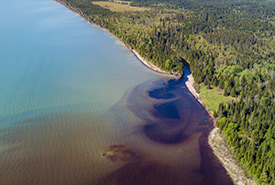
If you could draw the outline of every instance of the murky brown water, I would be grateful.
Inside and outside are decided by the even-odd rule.
[[[118,170],[101,178],[99,180],[90,184],[176,184],[232,184],[231,180],[224,169],[216,158],[208,144],[207,138],[208,134],[212,127],[212,122],[206,111],[195,99],[184,85],[184,79],[180,80],[164,80],[152,81],[141,84],[126,94],[122,100],[112,108],[128,112],[129,117],[137,117],[139,121],[133,124],[132,128],[128,137],[124,142],[125,146],[132,147],[134,151],[141,152],[141,160],[134,160]],[[127,118],[118,117],[117,124],[132,125]],[[127,126],[125,130],[122,127],[122,133],[126,133]]]
[[[0,17],[1,23],[1,32],[0,93],[0,185],[161,185],[176,185],[180,184],[197,185],[233,184],[213,154],[207,143],[207,136],[212,124],[206,112],[184,86],[184,79],[180,81],[170,80],[147,69],[138,62],[131,52],[124,47],[114,38],[102,30],[87,23],[64,7],[49,0],[11,0],[2,2],[0,9],[4,16]],[[129,87],[133,87],[123,94]]]
[[[150,81],[139,85],[125,94],[122,99],[107,112],[97,113],[78,113],[52,115],[18,122],[11,128],[2,129],[0,138],[1,146],[7,146],[1,148],[0,171],[1,184],[6,185],[19,184],[56,185],[60,184],[123,185],[171,185],[184,184],[193,185],[233,184],[223,168],[213,154],[207,143],[207,135],[212,126],[211,120],[201,105],[196,101],[183,84],[183,81],[164,80]],[[102,155],[107,152],[107,156]]]

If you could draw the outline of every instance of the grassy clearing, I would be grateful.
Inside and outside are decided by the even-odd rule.
[[[102,7],[111,10],[109,11],[117,12],[134,11],[144,11],[149,9],[139,7],[135,7],[131,6],[128,4],[123,4],[112,2],[94,1],[93,4],[98,5]]]
[[[217,110],[220,103],[224,103],[229,102],[235,98],[223,96],[223,90],[219,90],[216,88],[211,89],[207,89],[206,86],[202,86],[200,89],[200,96],[202,99],[203,103],[207,108],[209,110],[213,112],[213,111]]]

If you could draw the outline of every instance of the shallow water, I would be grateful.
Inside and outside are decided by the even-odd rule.
[[[12,0],[0,2],[1,22],[0,35],[0,167],[0,185],[34,184],[39,185],[80,184],[127,184],[132,185],[139,184],[233,184],[213,154],[207,143],[207,135],[212,125],[211,121],[203,108],[193,97],[184,85],[185,79],[178,80],[154,73],[142,65],[131,52],[107,32],[87,23],[77,15],[69,11],[64,7],[50,0]]]

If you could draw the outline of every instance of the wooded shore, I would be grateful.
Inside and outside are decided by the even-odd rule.
[[[219,129],[214,126],[208,137],[208,142],[212,149],[214,153],[220,161],[236,185],[252,184],[252,185],[256,184],[255,180],[246,176],[244,171],[241,167],[237,161],[233,156],[230,149],[226,144],[225,140],[219,132]],[[181,75],[177,73],[170,74],[172,73],[161,69],[155,65],[145,59],[135,50],[123,42],[120,38],[116,36],[107,29],[95,23],[91,22],[85,14],[78,9],[73,7],[68,4],[58,0],[53,0],[56,2],[66,7],[73,12],[76,13],[83,18],[89,23],[99,27],[99,28],[103,29],[111,34],[115,37],[125,46],[138,58],[140,62],[148,68],[158,73],[173,76],[180,79]],[[194,79],[191,73],[190,75],[187,76],[188,80],[186,82],[186,86],[190,92],[199,103],[203,106],[214,121],[211,112],[203,104],[202,100],[200,96],[196,91],[194,87]]]

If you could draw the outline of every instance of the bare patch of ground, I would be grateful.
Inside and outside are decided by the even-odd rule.
[[[140,7],[135,7],[131,6],[128,4],[121,4],[120,1],[115,2],[99,1],[96,1],[92,2],[93,4],[98,5],[102,7],[111,10],[109,11],[117,12],[134,11],[144,11],[148,9]]]

